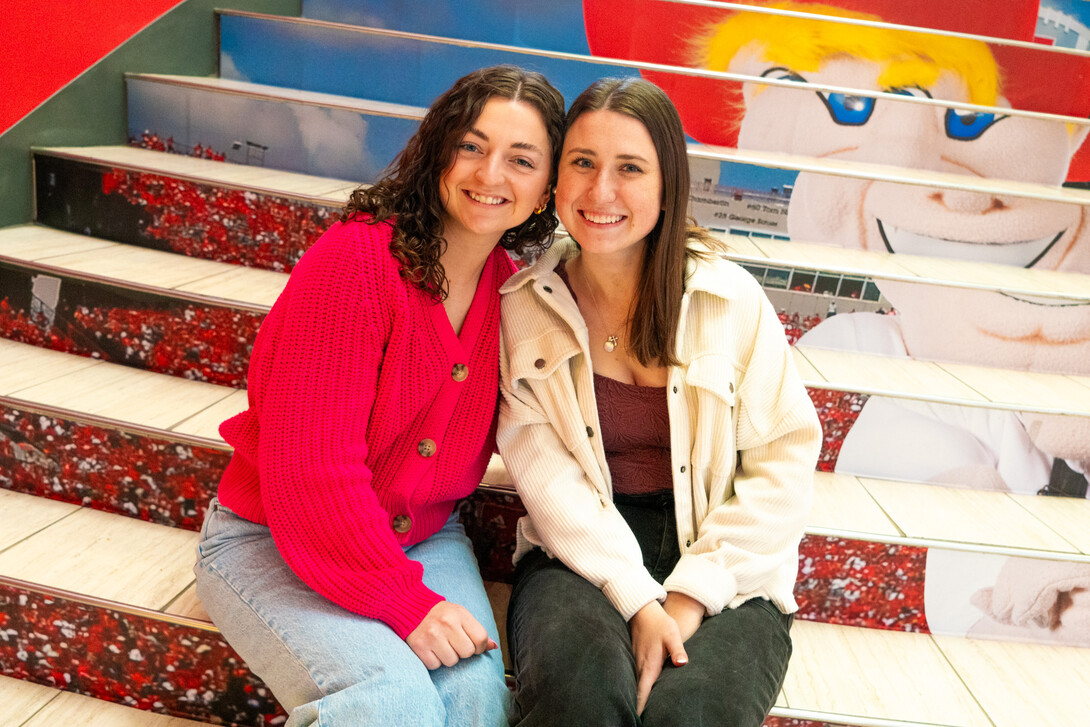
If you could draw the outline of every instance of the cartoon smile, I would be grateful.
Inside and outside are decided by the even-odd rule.
[[[1025,304],[1048,307],[1078,307],[1090,305],[1090,300],[1075,300],[1056,298],[1048,298],[1018,294],[1014,294],[1002,291],[996,291],[1001,295],[1005,297]]]
[[[1063,237],[1067,230],[1062,230],[1053,236],[1028,240],[1004,242],[948,239],[933,237],[883,224],[880,219],[876,219],[879,232],[888,251],[894,253],[914,254],[974,261],[983,261],[1022,267],[1031,267]]]

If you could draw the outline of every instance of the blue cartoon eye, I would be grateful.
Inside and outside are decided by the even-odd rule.
[[[821,92],[817,92],[834,122],[841,125],[858,126],[867,123],[874,110],[874,99],[869,97],[853,96],[837,93],[825,94]]]
[[[945,114],[945,129],[947,136],[952,139],[965,141],[977,139],[989,128],[998,121],[1007,117],[989,113],[979,113],[955,109],[948,109]]]

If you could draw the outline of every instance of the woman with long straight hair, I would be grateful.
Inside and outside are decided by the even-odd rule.
[[[640,79],[605,79],[589,87],[570,107],[559,167],[555,204],[571,240],[559,240],[530,268],[517,273],[503,286],[499,448],[529,514],[519,522],[515,582],[508,615],[509,642],[518,689],[514,706],[519,725],[659,725],[759,726],[773,705],[788,664],[798,546],[809,509],[821,430],[813,407],[799,379],[779,319],[751,275],[724,259],[714,239],[686,219],[689,177],[684,135],[677,112],[662,90]]]

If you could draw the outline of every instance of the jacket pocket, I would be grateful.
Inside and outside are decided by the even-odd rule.
[[[560,366],[580,352],[577,343],[569,337],[547,334],[534,339],[522,340],[513,343],[509,342],[509,370],[508,374],[513,382],[523,379],[528,380],[543,380],[554,374]]]
[[[685,381],[688,386],[700,389],[715,398],[727,409],[734,409],[736,398],[736,369],[733,359],[725,355],[719,354],[707,354],[692,361],[686,368]]]

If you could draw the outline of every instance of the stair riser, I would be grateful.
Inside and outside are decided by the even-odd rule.
[[[362,113],[357,111],[214,92],[200,88],[175,86],[131,77],[126,82],[130,143],[136,146],[289,171],[361,182],[374,181],[416,130],[419,120]]]
[[[11,340],[215,384],[244,388],[253,342],[264,315],[247,311],[145,292],[48,273],[0,262],[0,335]]]
[[[114,168],[39,154],[35,155],[37,221],[50,227],[105,239],[217,261],[271,270],[289,272],[308,247],[340,217],[340,206],[196,182],[158,174]]]
[[[163,525],[199,531],[207,505],[230,458],[229,451],[164,440],[107,427],[73,421],[0,404],[0,487],[18,492],[82,505]]]
[[[283,723],[283,713],[263,683],[254,676],[218,633],[129,614],[0,584],[0,674],[10,676],[150,711],[197,720],[256,727]]]

